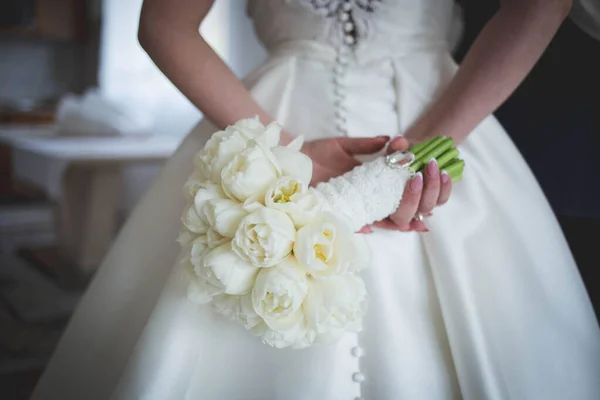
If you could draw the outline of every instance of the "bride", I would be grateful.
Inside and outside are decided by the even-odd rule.
[[[153,60],[210,121],[202,121],[167,164],[122,231],[73,318],[35,392],[34,399],[399,399],[600,399],[600,330],[568,247],[548,205],[528,167],[491,113],[506,99],[533,66],[567,14],[571,0],[505,0],[472,47],[459,69],[447,51],[455,7],[451,0],[250,0],[247,7],[258,34],[271,56],[241,84],[197,32],[212,4],[209,0],[145,0],[138,38]],[[389,145],[398,149],[443,133],[456,139],[467,164],[463,180],[454,186],[450,200],[421,223],[412,217],[426,214],[450,197],[450,181],[433,161],[407,185],[399,210],[377,226],[362,229],[374,252],[373,266],[362,272],[371,300],[362,333],[346,335],[335,345],[296,350],[270,348],[240,328],[185,299],[186,276],[178,261],[177,235],[183,206],[182,187],[192,168],[192,158],[212,133],[242,118],[256,115],[265,123],[277,119],[289,134],[308,138],[304,150],[314,161],[314,183],[341,174],[357,165],[355,154],[379,152],[391,136],[404,135]]]

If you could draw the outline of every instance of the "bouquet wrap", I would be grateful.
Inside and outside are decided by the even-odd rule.
[[[365,226],[384,219],[394,212],[398,208],[406,184],[413,174],[409,168],[391,168],[386,162],[384,156],[358,166],[340,177],[331,178],[328,182],[319,184],[316,189],[324,198],[326,205],[332,210],[336,210],[346,216],[350,221],[352,227],[355,231]]]

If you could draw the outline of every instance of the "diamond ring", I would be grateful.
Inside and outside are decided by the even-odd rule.
[[[426,218],[425,217],[423,214],[419,213],[413,218],[417,221],[422,222],[424,222],[422,221]]]

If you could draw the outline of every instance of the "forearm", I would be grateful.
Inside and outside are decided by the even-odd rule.
[[[240,81],[227,66],[198,32],[188,26],[178,27],[166,20],[152,17],[142,18],[140,24],[139,39],[141,44],[158,67],[189,100],[202,111],[204,115],[221,128],[231,125],[240,119],[258,115],[263,123],[270,123],[272,119],[255,101]],[[286,134],[281,141],[287,143],[292,139]]]
[[[458,142],[462,141],[482,120],[497,109],[519,85],[540,57],[568,13],[569,3],[551,0],[520,3],[516,0],[513,4],[503,6],[486,25],[470,49],[453,79],[440,95],[405,134],[407,137],[419,140],[441,134],[451,136]]]

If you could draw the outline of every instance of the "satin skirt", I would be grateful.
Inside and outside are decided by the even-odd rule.
[[[562,233],[535,178],[499,123],[492,116],[484,120],[459,148],[467,164],[463,180],[454,185],[451,200],[427,219],[430,233],[406,233],[378,230],[367,236],[375,257],[371,267],[362,272],[371,301],[363,332],[346,335],[338,344],[299,350],[274,350],[208,309],[191,304],[185,298],[186,278],[178,261],[177,235],[183,206],[182,185],[192,169],[192,157],[216,129],[209,121],[201,121],[173,156],[127,222],[77,310],[35,392],[33,399],[286,399],[457,399],[599,399],[600,391],[600,331],[588,297]],[[349,136],[397,135],[407,128],[451,78],[457,68],[445,50],[424,49],[402,56],[364,59],[348,70],[346,101]],[[274,52],[269,61],[245,80],[255,99],[291,133],[311,139],[336,136],[332,72],[334,52],[318,44],[302,43]]]

